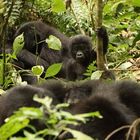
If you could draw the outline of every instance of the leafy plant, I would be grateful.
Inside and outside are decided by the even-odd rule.
[[[45,78],[52,77],[59,73],[59,71],[60,71],[62,67],[62,63],[57,63],[53,64],[50,66],[48,68],[45,75]]]
[[[84,123],[89,119],[87,118],[96,116],[97,117],[102,118],[102,117],[99,113],[99,112],[88,113],[86,114],[81,114],[73,115],[68,112],[67,112],[62,109],[68,107],[68,104],[59,104],[54,107],[52,104],[52,99],[48,97],[42,98],[38,98],[36,95],[34,98],[35,102],[36,101],[42,104],[41,108],[25,107],[21,108],[17,111],[12,116],[7,119],[6,118],[6,123],[0,127],[0,140],[8,140],[6,139],[10,138],[10,140],[29,140],[33,139],[38,140],[44,140],[44,136],[48,136],[48,139],[53,136],[55,138],[64,130],[69,132],[73,134],[77,140],[80,140],[81,137],[84,137],[85,140],[93,140],[93,139],[86,135],[79,132],[78,131],[67,128],[67,125],[70,124],[76,125],[80,123]],[[34,127],[34,126],[31,127],[30,121],[35,119],[36,119],[40,120],[43,123],[45,124],[46,128],[42,130],[37,131]],[[24,136],[18,137],[13,137],[11,136],[15,134],[20,131],[24,131]],[[32,132],[23,129],[27,127],[28,127],[32,129]]]

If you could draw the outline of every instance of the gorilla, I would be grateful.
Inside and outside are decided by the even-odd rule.
[[[92,48],[92,43],[89,37],[84,35],[76,35],[70,38],[66,36],[53,27],[46,24],[40,21],[31,21],[33,22],[28,22],[22,25],[21,26],[17,31],[15,35],[15,37],[21,34],[22,33],[24,33],[25,44],[23,50],[19,53],[18,58],[18,62],[22,62],[25,66],[21,66],[25,69],[29,69],[33,66],[37,64],[42,65],[45,69],[46,70],[51,64],[61,62],[63,63],[62,71],[61,69],[60,73],[56,76],[58,77],[65,78],[68,80],[77,80],[82,79],[84,78],[83,74],[85,71],[88,65],[95,60],[96,60],[96,51]],[[53,35],[60,39],[60,40],[62,44],[62,49],[59,51],[54,50],[50,49],[45,41],[45,39],[49,37],[51,35]],[[100,27],[102,28],[98,29],[97,33],[103,40],[103,47],[104,55],[106,54],[108,46],[108,35],[106,30],[105,27]]]
[[[104,81],[98,80],[92,80],[72,82],[68,82],[57,80],[53,80],[49,79],[45,83],[34,86],[26,85],[28,86],[21,86],[15,87],[7,91],[4,95],[0,96],[0,125],[4,124],[4,120],[20,107],[27,106],[40,106],[39,104],[32,100],[33,97],[36,93],[40,97],[48,96],[53,98],[53,105],[60,103],[68,102],[71,106],[66,110],[73,114],[89,113],[90,112],[99,111],[103,118],[89,118],[87,122],[83,124],[82,123],[76,126],[70,125],[67,127],[78,130],[92,137],[100,140],[104,140],[107,136],[115,130],[121,127],[126,125],[130,125],[135,119],[139,118],[140,111],[140,104],[139,106],[140,98],[140,84],[130,81],[121,81],[108,83]],[[114,134],[109,138],[112,140],[124,140],[128,129],[122,129]],[[73,137],[69,133],[63,134],[58,139],[64,139]],[[33,124],[36,126],[37,124]]]
[[[93,49],[92,44],[92,42],[89,37],[81,35],[76,35],[78,36],[75,36],[70,39],[69,48],[69,52],[72,58],[68,60],[67,64],[66,65],[66,77],[68,80],[72,80],[72,81],[76,80],[80,80],[85,78],[85,76],[83,75],[86,71],[86,70],[90,63],[91,63],[96,60],[96,53]],[[109,38],[108,40],[108,35],[105,27],[100,27],[102,28],[98,29],[97,34],[99,37],[103,39],[103,54],[105,55],[107,53]]]
[[[25,44],[23,50],[19,53],[18,57],[17,55],[19,61],[22,61],[25,65],[24,69],[28,69],[37,64],[44,66],[45,69],[49,67],[48,66],[54,63],[61,62],[62,60],[62,55],[60,54],[66,54],[67,48],[68,43],[69,41],[68,37],[67,37],[61,33],[56,29],[40,21],[31,21],[33,22],[28,22],[24,24],[16,31],[15,36],[16,37],[22,33],[24,33],[24,38]],[[60,39],[60,40],[62,44],[62,48],[61,52],[48,48],[48,46],[46,42],[44,41],[51,35],[53,35]]]
[[[88,119],[86,123],[82,123],[76,126],[74,126],[70,125],[69,127],[75,130],[77,130],[86,134],[92,137],[92,138],[96,138],[99,140],[103,140],[111,133],[115,130],[126,125],[130,125],[136,118],[135,114],[128,108],[123,104],[119,102],[116,101],[116,99],[110,99],[110,97],[107,98],[107,97],[96,95],[94,95],[76,104],[71,108],[70,112],[73,114],[79,114],[88,113],[92,112],[99,111],[103,118],[100,118],[96,117]],[[127,133],[128,129],[124,129],[122,130],[117,132],[110,137],[110,140],[124,140],[125,138],[125,134]],[[63,136],[63,139],[67,139],[72,137],[71,136],[70,134],[65,134],[67,135]]]
[[[78,126],[74,126],[70,125],[69,127],[80,131],[90,136],[99,140],[103,140],[110,134],[117,129],[126,125],[131,125],[134,120],[138,118],[139,118],[140,112],[140,104],[139,106],[140,100],[140,84],[130,81],[123,81],[108,83],[103,82],[99,81],[101,82],[95,86],[91,84],[93,88],[94,87],[89,96],[89,93],[88,95],[78,99],[77,103],[72,106],[69,111],[73,114],[79,114],[92,112],[97,111],[99,111],[103,117],[102,119],[98,118],[89,119],[87,123],[85,124],[79,124]],[[128,127],[127,129],[125,128],[111,135],[110,136],[109,140],[124,140],[128,131]],[[68,133],[67,133],[63,135],[59,138],[65,139],[72,138],[72,136]],[[76,96],[72,93],[69,97],[72,102]],[[140,136],[138,131],[138,136],[134,140],[138,140]],[[130,137],[130,140],[132,140],[132,137]],[[92,82],[94,81],[89,81]]]
[[[37,87],[33,87],[29,85],[25,86],[19,86],[12,88],[11,89],[6,91],[6,93],[0,96],[0,125],[2,125],[3,124],[5,119],[11,115],[12,115],[14,111],[15,111],[19,108],[25,106],[30,107],[34,106],[35,107],[39,107],[39,103],[38,103],[34,101],[33,100],[33,96],[36,94],[41,98],[45,97],[46,95],[54,97],[52,96],[54,95],[50,92]],[[57,103],[57,100],[56,101]]]

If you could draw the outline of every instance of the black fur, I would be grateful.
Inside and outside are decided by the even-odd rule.
[[[127,82],[119,82],[115,85],[114,90],[116,90],[118,92],[119,100],[129,108],[139,117],[140,117],[140,84],[135,82],[129,81],[125,81]]]
[[[139,107],[140,99],[140,85],[137,83],[130,81],[125,81],[109,83],[102,82],[95,84],[98,81],[88,81],[89,83],[87,88],[92,89],[89,95],[87,91],[86,92],[87,94],[79,90],[75,94],[71,93],[70,99],[74,101],[73,97],[75,97],[79,99],[78,103],[73,105],[70,109],[70,112],[74,114],[88,113],[90,112],[99,111],[103,117],[103,119],[96,118],[94,119],[90,119],[86,124],[82,124],[78,126],[68,126],[71,128],[82,131],[90,136],[99,140],[103,140],[112,132],[118,128],[119,128],[125,125],[131,125],[131,124],[135,119],[139,118],[140,112],[140,105]],[[110,140],[124,140],[128,129],[122,129],[122,130],[118,132],[111,136]],[[61,138],[64,139],[73,137],[71,135],[67,133]],[[75,95],[78,93],[79,97]],[[84,89],[86,90],[86,85]],[[138,138],[134,139],[137,140]],[[94,83],[93,85],[91,84]]]
[[[85,71],[88,65],[95,60],[96,60],[96,52],[93,50],[91,41],[89,37],[82,35],[77,35],[71,38],[69,38],[63,34],[61,33],[56,29],[51,26],[47,25],[44,23],[40,21],[31,21],[33,22],[28,22],[22,25],[21,26],[17,31],[15,35],[15,37],[21,34],[22,33],[24,33],[25,44],[23,50],[19,53],[18,58],[19,63],[21,61],[24,65],[23,69],[29,69],[33,66],[38,64],[43,66],[46,70],[51,64],[59,62],[63,62],[63,67],[61,71],[57,76],[63,78],[65,78],[69,80],[77,80],[82,79],[84,78],[83,74]],[[62,49],[59,51],[54,50],[50,49],[45,41],[45,39],[49,37],[51,35],[53,35],[59,38],[62,44]],[[106,54],[108,45],[108,37],[106,29],[102,27],[102,28],[97,31],[97,33],[103,40],[104,54]]]
[[[14,111],[23,106],[41,106],[31,99],[36,93],[41,97],[48,96],[52,97],[54,102],[52,103],[56,104],[66,102],[68,102],[73,105],[68,109],[72,114],[87,113],[95,111],[99,111],[103,117],[102,119],[98,118],[89,119],[86,124],[81,124],[78,126],[68,126],[71,128],[79,130],[85,133],[94,138],[98,138],[100,140],[104,140],[106,136],[116,129],[122,126],[131,124],[136,118],[139,118],[140,112],[140,108],[139,104],[140,100],[140,85],[137,83],[128,81],[116,82],[108,83],[103,81],[97,80],[92,80],[77,82],[66,82],[58,80],[47,80],[46,82],[40,85],[34,86],[21,86],[13,88],[6,92],[4,95],[0,96],[0,125],[4,123],[4,119],[11,115]],[[124,129],[119,131],[113,135],[110,139],[113,140],[123,140],[128,129]],[[63,140],[72,136],[67,134],[62,137]]]
[[[91,63],[96,60],[96,53],[93,49],[92,47],[92,43],[89,37],[81,35],[78,35],[71,38],[69,46],[70,54],[73,57],[67,62],[66,69],[66,77],[68,80],[72,80],[72,81],[76,80],[80,80],[85,78],[85,76],[83,75],[86,70],[87,66]],[[103,39],[103,51],[104,55],[106,54],[108,46],[108,35],[106,29],[102,27],[98,32],[97,32],[99,36]]]
[[[86,124],[81,124],[77,126],[70,126],[70,128],[78,130],[94,138],[96,138],[99,140],[103,140],[112,132],[118,128],[119,128],[125,125],[131,124],[135,119],[135,115],[124,105],[112,98],[98,95],[94,95],[90,97],[79,103],[75,105],[71,111],[74,114],[88,113],[91,112],[99,111],[100,113],[103,117],[102,119],[96,117],[92,119],[89,119]],[[128,131],[128,129],[124,129],[114,134],[110,139],[111,140],[124,140],[126,132]],[[63,139],[72,137],[69,134],[68,133]]]
[[[107,53],[109,40],[108,34],[106,29],[103,25],[102,27],[96,30],[97,36],[98,36],[103,39],[103,54],[105,55]]]
[[[83,79],[83,73],[84,73],[86,68],[92,61],[92,44],[90,38],[86,36],[81,35],[77,35],[77,36],[71,38],[70,41],[69,47],[70,51],[69,49],[70,55],[73,57],[67,62],[66,69],[66,78],[69,80],[74,80],[79,79],[77,80]]]
[[[21,34],[22,33],[24,33],[24,37],[25,43],[24,48],[18,56],[18,59],[25,63],[25,68],[30,68],[35,65],[38,64],[43,65],[45,69],[48,68],[49,65],[55,63],[60,62],[62,61],[62,57],[61,52],[63,55],[64,51],[66,53],[69,39],[64,35],[57,30],[51,26],[47,25],[44,23],[40,21],[31,21],[33,22],[28,22],[22,25],[21,26],[17,31],[15,35],[15,37]],[[59,38],[62,44],[62,53],[61,51],[57,51],[50,49],[45,41],[50,35],[53,35]],[[38,57],[36,56],[37,54],[38,56]],[[32,61],[29,60],[32,59]],[[44,42],[41,42],[42,41]]]
[[[40,98],[43,98],[45,96],[49,96],[53,98],[54,99],[54,103],[58,103],[58,101],[57,99],[55,100],[54,96],[50,91],[46,90],[42,89],[44,88],[35,87],[27,85],[28,86],[18,86],[9,90],[4,94],[1,96],[0,97],[0,125],[2,125],[3,124],[5,119],[11,115],[12,115],[14,111],[15,111],[19,108],[24,106],[29,107],[37,107],[41,106],[37,102],[33,101],[33,97],[36,93]]]

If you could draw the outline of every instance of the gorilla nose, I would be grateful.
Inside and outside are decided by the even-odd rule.
[[[83,57],[83,53],[81,52],[77,52],[77,57]]]

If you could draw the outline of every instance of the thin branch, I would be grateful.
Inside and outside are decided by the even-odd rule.
[[[72,12],[72,13],[74,16],[79,29],[82,35],[83,33],[85,36],[85,33],[83,29],[81,28],[77,17],[74,11],[73,6],[74,8],[72,1],[70,7],[70,8]]]
[[[103,53],[103,39],[101,37],[97,35],[96,44],[97,42],[97,66],[99,70],[105,70],[106,69],[105,65],[105,61]],[[100,29],[102,26],[102,19],[103,5],[103,1],[101,0],[97,0],[96,3],[96,11],[97,9],[96,18],[96,30]]]
[[[140,69],[140,68],[137,68],[125,69],[114,68],[112,69],[108,69],[111,71],[139,71]]]
[[[121,127],[117,129],[116,129],[108,135],[105,139],[106,140],[110,140],[112,136],[119,132],[120,131],[124,129],[129,129],[130,127],[130,125],[126,125]]]

